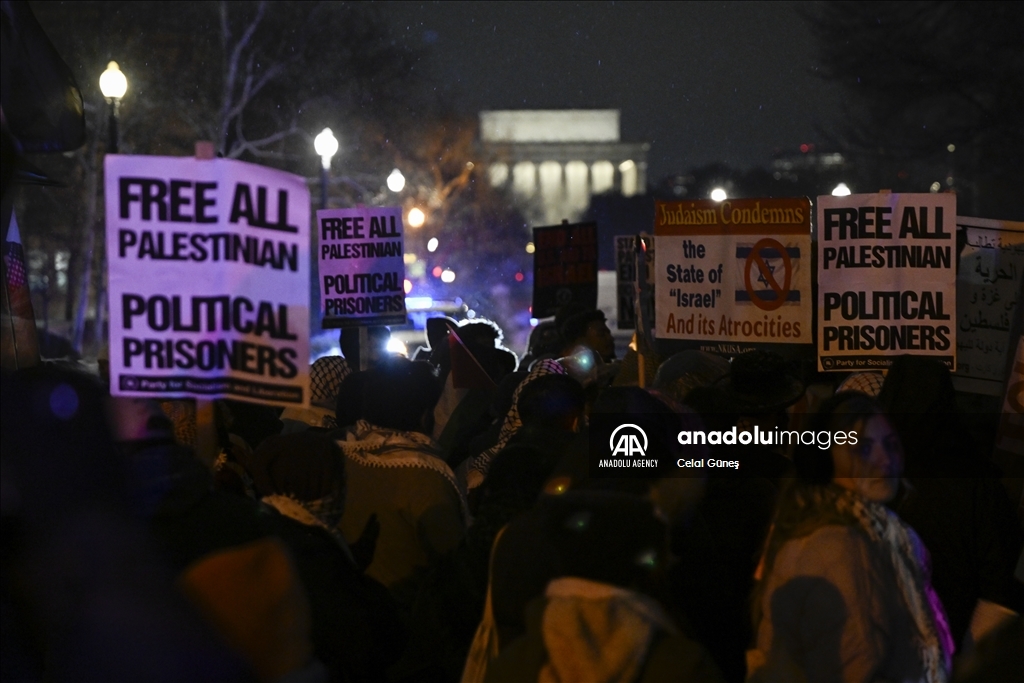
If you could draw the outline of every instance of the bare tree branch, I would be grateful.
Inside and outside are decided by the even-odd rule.
[[[256,15],[246,28],[244,32],[232,49],[231,54],[227,61],[227,71],[224,82],[220,121],[221,138],[220,143],[222,153],[228,155],[231,150],[226,149],[228,128],[233,118],[232,112],[236,107],[232,106],[239,65],[244,51],[251,41],[265,13],[267,4],[262,0],[258,5]],[[227,2],[222,2],[220,7],[221,11],[221,26],[225,36],[223,42],[226,50],[230,40],[230,23],[227,16]],[[240,105],[244,108],[246,101],[243,99]]]
[[[239,135],[237,143],[228,156],[231,158],[238,158],[247,151],[255,155],[260,156],[260,148],[280,141],[290,136],[298,134],[303,131],[298,127],[297,121],[294,118],[289,128],[274,133],[258,140],[248,141],[241,137],[240,124],[238,125]],[[241,122],[241,116],[237,121]]]

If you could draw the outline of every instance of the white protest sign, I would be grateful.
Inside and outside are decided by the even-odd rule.
[[[818,197],[817,232],[818,242],[818,357],[820,370],[877,370],[887,368],[898,355],[932,356],[955,370],[956,330],[956,202],[953,194],[903,194],[881,193],[841,197],[827,196]]]
[[[965,231],[966,242],[960,257],[960,267],[957,277],[957,370],[953,376],[954,386],[961,391],[1001,396],[1004,388],[1007,363],[1016,346],[1011,333],[1015,310],[1023,304],[1018,299],[1021,278],[1024,278],[1024,223],[965,217],[957,217],[957,227]]]
[[[113,395],[161,398],[183,397],[228,398],[277,405],[307,405],[309,401],[309,192],[302,177],[234,160],[108,155],[105,160],[106,238],[109,283],[111,391]]]
[[[363,207],[350,209],[331,209],[317,211],[320,249],[319,260],[322,324],[324,328],[377,325],[400,325],[406,322],[402,211],[400,207]]]
[[[749,199],[721,201],[657,202],[655,226],[656,243],[655,336],[664,339],[694,340],[702,350],[724,353],[738,353],[759,346],[781,344],[811,344],[812,332],[810,202],[804,198],[785,199]]]

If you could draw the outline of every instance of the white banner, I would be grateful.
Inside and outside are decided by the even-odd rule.
[[[302,177],[234,160],[108,155],[105,162],[106,238],[109,284],[111,393],[115,395],[161,398],[181,397],[228,398],[277,405],[309,405],[309,192]]]
[[[737,353],[762,345],[803,344],[810,348],[812,334],[810,202],[806,199],[762,199],[656,203],[656,334],[657,338],[700,341],[702,350]]]
[[[323,328],[376,325],[400,325],[406,322],[402,211],[400,207],[363,207],[350,209],[332,209],[316,211],[319,234],[319,270]]]
[[[881,193],[841,197],[825,196],[818,197],[817,232],[818,256],[818,358],[820,371],[886,369],[899,355],[919,355],[937,358],[954,371],[956,359],[956,197],[951,194],[903,194]]]

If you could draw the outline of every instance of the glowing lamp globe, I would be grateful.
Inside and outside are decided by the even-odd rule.
[[[321,157],[324,169],[330,169],[331,158],[338,152],[339,144],[330,128],[325,128],[322,132],[317,135],[314,140],[314,148],[317,154]]]
[[[127,88],[127,80],[123,72],[121,72],[116,62],[112,61],[108,63],[107,69],[101,75],[99,81],[100,90],[104,96],[109,99],[120,99],[125,95]]]

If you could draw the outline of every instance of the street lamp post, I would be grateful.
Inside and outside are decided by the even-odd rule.
[[[337,152],[339,148],[339,144],[330,128],[325,128],[322,132],[317,135],[314,140],[314,148],[316,152],[321,158],[322,163],[321,174],[321,209],[327,209],[327,194],[328,174],[330,167],[332,158]]]
[[[100,89],[108,104],[108,153],[118,153],[118,133],[117,118],[120,99],[125,95],[127,88],[127,80],[124,74],[120,70],[116,62],[110,61],[106,69],[100,77],[99,82]]]
[[[128,90],[128,80],[118,66],[118,61],[110,61],[106,67],[106,71],[99,75],[99,89],[108,104],[108,119],[106,119],[106,154],[118,155],[118,109],[125,94]],[[96,290],[96,320],[94,334],[97,349],[103,345],[103,324],[106,276],[106,252],[99,252],[99,284]],[[89,239],[95,241],[95,231]],[[83,296],[83,312],[86,299]],[[84,288],[88,293],[88,287]]]

